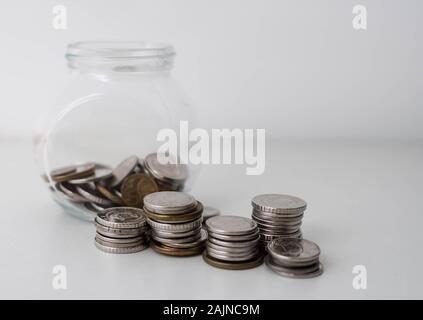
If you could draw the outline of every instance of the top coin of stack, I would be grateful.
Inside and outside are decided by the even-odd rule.
[[[323,271],[323,265],[319,262],[320,250],[318,245],[309,240],[292,238],[279,238],[271,241],[268,246],[268,252],[269,254],[266,258],[266,264],[275,272],[284,277],[297,278],[309,278],[319,276]]]
[[[53,182],[51,189],[59,203],[63,201],[70,203],[86,212],[97,214],[110,207],[119,207],[124,205],[128,207],[142,208],[145,195],[158,191],[171,190],[182,190],[188,175],[188,169],[186,165],[180,164],[161,164],[157,158],[161,154],[151,153],[143,161],[136,156],[130,156],[117,165],[113,170],[109,167],[101,164],[89,163],[73,165],[52,170],[49,175],[42,176],[46,182]]]
[[[279,237],[292,238],[301,238],[302,236],[300,228],[304,212],[307,206],[305,201],[299,198],[293,196],[280,194],[264,194],[256,196],[252,199],[252,205],[253,209],[252,214],[252,218],[257,224],[260,231],[260,235],[262,243],[265,246],[272,240]]]
[[[204,260],[209,264],[216,267],[227,269],[246,269],[256,267],[262,263],[262,256],[260,252],[258,244],[259,240],[259,232],[256,223],[252,220],[247,218],[236,216],[216,216],[207,220],[205,223],[208,233],[208,238],[206,250],[203,254]]]
[[[203,205],[190,195],[182,192],[168,191],[162,191],[149,194],[144,199],[144,212],[151,229],[151,247],[157,252],[169,255],[180,256],[187,256],[199,254],[203,251],[207,233],[202,228],[202,219]]]

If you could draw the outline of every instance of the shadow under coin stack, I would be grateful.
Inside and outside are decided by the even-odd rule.
[[[151,248],[157,252],[167,255],[176,256],[189,256],[201,254],[204,249],[207,233],[202,227],[202,219],[203,205],[190,195],[185,193],[172,191],[165,191],[148,194],[144,199],[144,212],[151,229]]]
[[[208,219],[205,223],[208,233],[208,239],[205,252],[203,254],[203,258],[208,264],[219,268],[237,270],[253,268],[263,263],[263,257],[259,248],[259,232],[256,223],[252,220],[247,218],[235,216],[217,216]]]
[[[107,209],[97,215],[95,219],[96,232],[95,243],[96,247],[102,251],[109,253],[123,254],[124,253],[132,253],[141,251],[148,247],[147,223],[145,218],[141,209],[124,207],[116,207]]]
[[[319,262],[320,250],[317,244],[305,239],[285,238],[279,238],[270,242],[268,246],[268,251],[269,255],[265,258],[267,264],[273,271],[282,276],[292,278],[310,278],[318,276],[323,273],[323,265]]]
[[[265,194],[256,196],[252,200],[252,205],[253,209],[252,214],[252,218],[257,224],[260,232],[261,244],[266,247],[268,243],[274,239],[281,237],[286,238],[301,238],[302,234],[300,229],[304,212],[307,206],[305,201],[299,198],[293,196],[280,194]]]

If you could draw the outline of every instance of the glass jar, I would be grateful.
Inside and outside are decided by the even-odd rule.
[[[36,160],[41,171],[41,175],[51,191],[54,200],[58,203],[69,213],[91,221],[99,211],[111,206],[142,206],[142,197],[149,192],[165,190],[185,190],[191,187],[195,170],[184,164],[159,164],[156,151],[164,143],[156,140],[159,130],[166,128],[173,129],[177,134],[181,120],[188,120],[191,127],[195,121],[194,111],[170,73],[173,63],[175,52],[172,46],[159,43],[131,42],[79,42],[68,45],[66,56],[70,72],[68,84],[46,117],[44,117],[35,137]],[[138,175],[130,181],[127,194],[123,194],[123,188],[128,176]],[[179,159],[179,154],[166,154],[174,159]]]

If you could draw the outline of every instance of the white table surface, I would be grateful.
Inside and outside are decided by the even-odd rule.
[[[203,262],[202,257],[178,258],[162,256],[149,249],[140,253],[127,255],[111,255],[100,252],[93,244],[94,226],[66,214],[52,201],[36,173],[30,143],[25,141],[1,139],[0,231],[0,298],[39,298],[68,299],[107,298],[130,299],[270,299],[423,298],[423,235],[422,231],[423,223],[423,145],[300,144],[296,146],[275,143],[267,145],[266,172],[261,176],[246,176],[243,166],[204,167],[197,183],[192,191],[193,195],[207,205],[218,207],[225,214],[250,215],[250,200],[254,195],[262,193],[289,193],[303,198],[309,203],[303,222],[303,232],[306,238],[317,242],[322,250],[321,260],[326,268],[324,274],[316,279],[294,280],[280,277],[263,265],[255,269],[243,271],[230,271],[213,268]],[[352,288],[353,266],[366,265],[368,280],[367,290],[356,291]],[[67,290],[54,290],[52,284],[54,265],[65,265],[67,269]]]

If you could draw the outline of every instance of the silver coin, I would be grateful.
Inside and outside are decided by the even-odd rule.
[[[125,243],[121,243],[115,242],[105,241],[97,236],[96,234],[95,241],[98,243],[104,246],[110,247],[113,248],[125,248],[132,247],[143,244],[146,244],[145,238],[137,241]]]
[[[135,242],[145,241],[145,237],[143,235],[139,235],[134,237],[121,238],[109,237],[97,232],[96,235],[97,238],[103,241],[108,242],[120,244],[131,244]]]
[[[271,229],[259,227],[259,232],[263,234],[278,235],[288,235],[297,233],[300,229],[298,228],[280,228],[274,229],[276,228]]]
[[[107,253],[118,254],[127,254],[132,253],[139,252],[147,248],[148,248],[148,244],[140,244],[135,246],[122,248],[118,248],[106,246],[101,244],[95,240],[95,246],[100,250]]]
[[[96,222],[104,226],[116,228],[138,228],[146,226],[146,220],[144,217],[143,211],[142,209],[127,207],[115,207],[113,208],[109,208],[98,214],[96,218]]]
[[[319,263],[319,258],[313,260],[302,262],[289,261],[289,262],[286,260],[280,260],[278,256],[274,256],[269,250],[266,250],[274,263],[282,267],[291,268],[300,268],[307,267],[311,265],[314,265]]]
[[[227,250],[219,250],[207,245],[206,248],[207,248],[207,252],[216,255],[225,256],[229,259],[243,259],[247,260],[246,256],[247,257],[255,256],[259,252],[259,248],[258,247],[252,248],[250,250],[242,252],[237,252],[239,253],[229,251]]]
[[[166,243],[167,246],[178,249],[186,249],[198,247],[199,247],[206,244],[205,243],[207,239],[207,231],[203,229],[201,231],[201,236],[199,239],[192,242],[180,243]]]
[[[259,230],[257,228],[256,231],[252,233],[244,235],[237,235],[239,236],[231,235],[224,235],[212,232],[209,229],[208,231],[209,237],[213,237],[213,238],[225,241],[231,241],[235,242],[252,240],[257,238],[259,234]]]
[[[258,248],[257,244],[251,246],[245,247],[236,248],[223,246],[217,245],[210,241],[207,241],[207,247],[208,247],[215,250],[223,252],[227,252],[229,254],[247,254],[257,249]]]
[[[260,238],[261,240],[269,242],[275,240],[273,239],[282,238],[299,238],[303,235],[302,234],[300,229],[298,232],[290,234],[272,234],[260,232]]]
[[[302,221],[291,224],[290,224],[282,223],[284,224],[278,223],[279,224],[267,223],[263,223],[253,218],[254,221],[256,221],[257,225],[259,228],[272,229],[284,229],[282,228],[288,229],[292,229],[297,228],[297,229],[302,225]]]
[[[252,219],[256,221],[256,222],[260,222],[266,224],[292,224],[301,223],[303,216],[303,212],[299,215],[294,217],[289,216],[281,216],[277,214],[271,214],[274,216],[271,216],[253,211],[252,215]]]
[[[205,222],[205,226],[206,226],[208,230],[214,234],[229,235],[242,235],[254,233],[257,229],[257,225],[256,222],[248,218],[236,216],[217,216],[209,219]]]
[[[104,211],[105,210],[110,207],[106,207],[106,208],[92,202],[86,202],[88,203],[84,203],[84,207],[89,210],[89,211],[97,214]]]
[[[203,213],[203,222],[204,222],[210,218],[221,215],[220,214],[220,211],[216,208],[208,206],[204,206]]]
[[[160,192],[156,192],[149,194],[144,197],[144,205],[147,210],[155,213],[170,214],[176,214],[183,213],[195,207],[197,203],[194,197],[188,194],[182,192],[168,191],[164,191]]]
[[[305,239],[285,238],[278,238],[271,242],[268,246],[268,252],[272,254],[272,256],[277,257],[278,261],[295,262],[299,262],[314,261],[319,257],[320,253],[320,249],[318,245],[311,241]]]
[[[167,223],[163,223],[155,221],[147,217],[147,221],[149,225],[153,228],[158,231],[169,232],[184,232],[192,230],[197,228],[201,226],[202,224],[202,218],[191,221],[187,223],[177,223],[171,224]]]
[[[98,182],[104,180],[106,180],[112,177],[112,171],[109,167],[102,165],[98,165],[97,163],[95,170],[94,175],[90,176],[90,177],[72,180],[67,181],[71,184],[78,185],[87,184],[93,182]]]
[[[260,238],[257,234],[257,236],[255,239],[246,241],[225,241],[221,240],[211,237],[208,238],[208,241],[214,244],[230,248],[244,248],[248,247],[255,246],[259,243]]]
[[[323,273],[323,265],[320,263],[317,264],[312,267],[312,271],[308,272],[303,272],[305,271],[300,268],[287,268],[283,268],[279,266],[272,262],[272,260],[270,256],[266,256],[265,261],[266,265],[270,267],[274,272],[282,276],[290,278],[297,278],[302,279],[311,278],[319,276]]]
[[[206,247],[207,254],[210,256],[219,260],[228,261],[246,261],[252,259],[253,259],[259,255],[259,251],[257,248],[256,252],[254,252],[248,255],[238,256],[234,256],[225,254],[221,254],[217,253],[208,247]]]
[[[92,189],[86,186],[78,186],[80,185],[76,186],[76,190],[81,196],[85,198],[89,201],[98,205],[107,207],[113,205],[113,202],[100,196],[95,189]]]
[[[170,246],[173,244],[188,243],[197,241],[202,238],[201,237],[202,234],[201,231],[199,232],[195,235],[183,238],[175,238],[169,239],[171,238],[165,238],[157,236],[153,230],[151,233],[151,238],[156,241],[160,243],[167,244]]]
[[[144,160],[144,165],[145,169],[149,171],[154,177],[160,180],[168,181],[173,182],[183,182],[187,179],[188,175],[188,169],[187,165],[183,164],[177,164],[178,160],[177,158],[171,159],[174,164],[170,163],[171,164],[163,164],[159,162],[158,157],[163,156],[160,154],[153,153],[146,156]]]
[[[200,232],[201,232],[201,226],[197,228],[189,231],[181,232],[164,232],[156,229],[152,229],[154,230],[154,234],[159,237],[171,239],[182,238],[184,238],[196,235]]]
[[[84,203],[90,201],[88,200],[76,192],[75,187],[66,183],[57,183],[56,185],[56,189],[60,190],[59,191],[67,196],[67,198],[71,198],[69,200],[73,202]]]
[[[146,229],[141,229],[135,228],[137,229],[130,229],[126,228],[122,229],[110,228],[102,226],[103,225],[96,224],[96,227],[97,233],[101,234],[107,237],[118,238],[124,238],[135,237],[139,236],[146,235],[147,231]],[[126,231],[127,232],[122,232],[122,231]]]
[[[264,194],[256,196],[252,199],[252,205],[254,209],[267,212],[276,213],[285,213],[300,212],[305,211],[307,205],[305,201],[297,197],[292,196],[283,194]]]
[[[121,162],[112,172],[112,179],[110,183],[110,187],[114,188],[121,184],[126,177],[133,172],[133,171],[138,164],[139,160],[137,156],[130,156]]]

